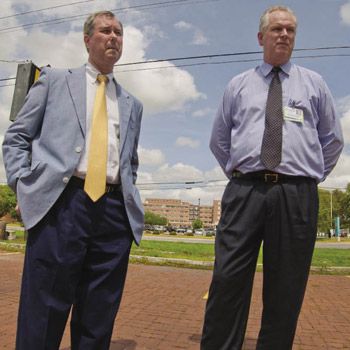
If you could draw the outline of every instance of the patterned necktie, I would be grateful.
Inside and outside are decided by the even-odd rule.
[[[96,201],[105,193],[106,185],[107,161],[108,124],[107,114],[106,99],[105,91],[108,80],[107,76],[99,74],[97,77],[99,84],[96,91],[91,128],[91,134],[88,157],[88,163],[84,186],[84,190],[88,195],[92,201]]]
[[[261,150],[261,161],[267,169],[273,169],[279,165],[281,161],[282,145],[282,129],[283,121],[282,98],[282,88],[279,76],[280,67],[274,67],[272,71],[274,75],[270,84],[267,99],[265,121],[265,127]]]

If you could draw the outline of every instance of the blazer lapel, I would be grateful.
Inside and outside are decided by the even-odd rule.
[[[86,132],[86,72],[85,65],[79,68],[70,70],[69,69],[69,73],[66,78],[71,97],[72,98],[75,109],[83,135],[85,136]]]
[[[129,95],[124,91],[118,83],[117,85],[117,94],[119,110],[120,126],[120,154],[122,153],[123,147],[125,143],[127,131],[131,113],[131,100]]]

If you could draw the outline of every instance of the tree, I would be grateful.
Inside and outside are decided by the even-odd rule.
[[[347,186],[346,191],[343,196],[341,200],[341,226],[344,228],[350,228],[350,182]]]
[[[166,225],[167,223],[167,218],[161,216],[152,212],[148,211],[146,211],[145,214],[145,224],[154,225]]]
[[[199,229],[201,229],[203,226],[203,224],[201,220],[199,219],[195,219],[192,223],[192,227],[194,230]]]
[[[10,214],[11,216],[16,218],[15,208],[17,202],[16,197],[13,191],[6,185],[0,185],[0,217],[1,217],[7,214]]]
[[[319,204],[318,227],[318,231],[323,232],[328,232],[329,229],[334,228],[334,220],[339,215],[340,219],[341,228],[349,228],[350,224],[350,184],[348,184],[346,191],[335,190],[331,192],[323,189],[319,189]]]
[[[333,227],[332,218],[331,219],[332,213],[331,215],[332,210],[331,205],[331,199],[332,193],[329,191],[321,189],[319,189],[319,203],[318,224],[318,231],[321,232],[328,232],[329,229]]]

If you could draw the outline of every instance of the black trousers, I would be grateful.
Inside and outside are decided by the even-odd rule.
[[[201,350],[237,350],[242,349],[250,305],[254,275],[260,247],[263,241],[263,311],[260,331],[256,349],[263,350],[288,350],[292,348],[297,323],[306,287],[317,231],[318,201],[317,185],[313,179],[287,180],[274,184],[256,180],[232,178],[226,188],[222,200],[222,216],[218,226],[215,247],[215,264],[206,309],[201,346]]]
[[[71,350],[109,350],[114,321],[120,304],[126,275],[130,248],[132,241],[132,234],[124,205],[124,200],[121,192],[107,193],[95,203],[90,200],[82,188],[77,187],[70,183],[59,199],[40,223],[29,231],[24,265],[17,331],[16,350],[58,350],[70,310],[72,307],[71,330]]]

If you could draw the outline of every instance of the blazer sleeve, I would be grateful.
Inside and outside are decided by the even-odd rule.
[[[136,133],[131,160],[132,173],[133,179],[133,184],[135,184],[137,179],[137,172],[139,164],[138,150],[137,152],[138,146],[140,133],[142,116],[143,110],[143,106],[139,101],[135,100],[134,107],[132,107],[136,109]]]
[[[47,101],[49,86],[49,77],[50,69],[45,67],[42,70],[39,78],[30,89],[23,106],[19,112],[15,121],[10,126],[4,136],[4,140],[2,146],[4,164],[7,177],[8,184],[16,193],[16,186],[18,178],[25,175],[30,172],[31,160],[31,146],[32,142],[40,133],[43,118]]]

